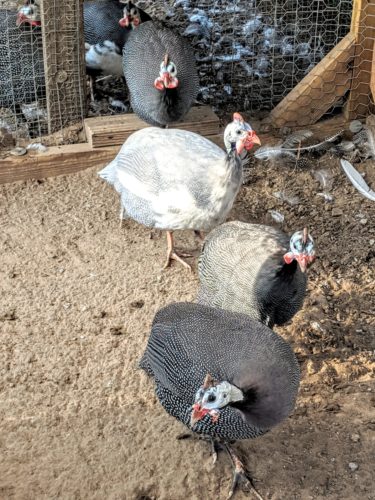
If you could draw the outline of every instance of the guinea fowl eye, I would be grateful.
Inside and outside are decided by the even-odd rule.
[[[208,400],[206,401],[211,403],[215,401],[216,400],[216,396],[213,394],[209,394],[207,399]]]
[[[238,135],[242,134],[241,133],[241,130],[237,130],[236,133]]]
[[[175,76],[177,69],[176,71],[176,67],[174,63],[169,63],[168,67],[167,68],[168,72],[173,76]]]

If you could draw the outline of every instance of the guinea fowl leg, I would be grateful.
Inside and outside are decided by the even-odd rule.
[[[222,450],[222,446],[219,442],[214,439],[210,437],[204,436],[199,436],[188,433],[183,433],[177,436],[177,440],[194,439],[209,441],[211,445],[211,449],[212,463],[215,464],[217,460],[219,451]]]
[[[171,231],[167,231],[167,246],[168,244],[167,257],[166,262],[164,266],[164,269],[170,266],[171,262],[171,260],[175,260],[181,263],[183,266],[191,271],[191,266],[186,262],[174,251],[173,236],[173,232]],[[187,257],[191,257],[191,255],[187,254],[181,254],[182,256]]]
[[[263,497],[258,493],[253,484],[252,480],[246,472],[243,464],[233,450],[227,443],[223,445],[229,455],[232,461],[234,468],[234,472],[232,485],[231,489],[227,498],[230,499],[233,495],[238,485],[242,482],[247,490],[253,492],[254,496],[259,500],[263,500]]]
[[[120,229],[123,228],[124,224],[124,221],[126,217],[125,218],[126,213],[125,209],[122,204],[121,202],[120,215]]]

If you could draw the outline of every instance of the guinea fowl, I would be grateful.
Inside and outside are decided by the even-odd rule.
[[[155,316],[149,340],[140,365],[155,381],[157,397],[166,411],[193,431],[210,439],[212,444],[220,443],[229,454],[234,464],[234,475],[230,497],[241,479],[250,487],[252,481],[246,474],[243,465],[230,446],[230,442],[260,436],[285,419],[294,408],[299,385],[299,367],[293,352],[288,343],[266,326],[245,315],[192,303],[174,303],[160,310]]]
[[[138,8],[131,2],[121,2],[118,0],[92,0],[84,2],[84,31],[86,54],[85,53],[86,69],[90,77],[90,83],[92,98],[93,100],[93,78],[102,75],[109,75],[123,77],[122,62],[122,53],[124,45],[133,28],[137,27],[140,23],[151,19],[149,15]]]
[[[213,230],[206,238],[198,264],[200,287],[197,299],[199,303],[246,314],[272,328],[274,324],[281,325],[290,320],[302,306],[307,286],[306,268],[315,258],[313,239],[306,229],[294,233],[290,238],[280,230],[269,226],[232,221],[224,224]]]
[[[42,37],[40,24],[40,12],[38,6],[30,1],[16,11],[10,10],[0,10],[0,107],[7,107],[18,113],[20,104],[28,104],[33,102],[44,95],[45,84],[44,75]]]
[[[254,144],[261,144],[251,126],[236,112],[232,121],[224,130],[224,141],[227,149],[227,153],[209,140],[193,132],[176,129],[145,128],[134,133],[129,137],[114,160],[98,174],[113,186],[120,193],[122,208],[129,217],[148,227],[167,230],[168,253],[165,268],[170,264],[171,259],[177,260],[190,269],[189,265],[178,256],[173,247],[173,231],[179,229],[191,229],[197,231],[207,231],[224,221],[232,206],[242,182],[242,165],[239,155],[244,149],[250,150]]]
[[[133,110],[141,119],[152,125],[163,127],[171,123],[182,119],[190,109],[197,95],[199,88],[199,81],[195,63],[195,56],[187,40],[172,31],[159,22],[149,22],[142,23],[138,30],[133,30],[128,39],[123,52],[123,69],[129,90]]]

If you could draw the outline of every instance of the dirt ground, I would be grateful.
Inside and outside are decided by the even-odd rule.
[[[117,194],[95,175],[99,167],[69,176],[0,186],[0,278],[1,282],[0,313],[1,347],[0,356],[0,499],[181,500],[225,499],[231,483],[231,466],[223,453],[214,467],[206,442],[175,439],[185,428],[165,413],[155,397],[152,383],[137,367],[156,310],[172,301],[194,301],[198,284],[196,269],[191,275],[178,264],[165,271],[161,270],[166,248],[165,236],[159,233],[151,240],[147,229],[129,220],[119,229],[119,202]],[[292,343],[302,367],[302,380],[297,407],[288,421],[261,438],[236,444],[265,500],[304,499],[375,499],[374,469],[375,387],[373,382],[374,360],[375,301],[374,294],[375,235],[374,204],[357,193],[340,170],[338,160],[325,157],[316,168],[328,168],[333,175],[332,203],[317,195],[321,189],[310,171],[258,163],[252,172],[250,184],[242,188],[230,219],[274,224],[268,210],[276,210],[286,216],[282,228],[290,233],[307,224],[316,241],[317,259],[309,273],[309,290],[305,305],[290,325],[277,331]],[[177,233],[178,247],[199,253],[199,245],[191,233]],[[300,200],[293,206],[274,197],[272,193],[285,190]],[[366,165],[366,181],[375,187],[375,165]],[[250,498],[247,494],[239,492],[236,499]]]

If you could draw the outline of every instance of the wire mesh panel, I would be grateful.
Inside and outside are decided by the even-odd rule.
[[[180,31],[190,38],[196,52],[199,66],[202,88],[202,100],[216,107],[235,107],[249,111],[270,110],[347,34],[350,28],[352,9],[351,0],[194,0],[177,0],[173,2],[138,2],[150,11],[156,10],[154,4],[158,3],[170,19],[171,24],[179,27]]]
[[[0,7],[0,128],[11,134],[21,138],[40,136],[47,131],[47,125],[42,35],[40,24],[40,11],[36,5],[24,6],[19,12],[14,2],[3,3]]]
[[[84,118],[86,107],[86,89],[82,16],[82,0],[66,0],[62,3],[57,1],[25,0],[18,2],[2,0],[0,4],[0,145],[5,134],[11,135],[18,141],[22,139],[29,140],[61,129]]]

